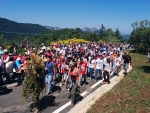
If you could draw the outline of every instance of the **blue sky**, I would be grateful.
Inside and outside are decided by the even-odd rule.
[[[133,30],[131,26],[131,23],[147,19],[150,21],[150,0],[0,0],[0,17],[9,19],[17,22],[26,23],[32,23],[50,26],[64,28],[74,28],[78,27],[82,28],[87,27],[94,27],[99,29],[102,23],[103,25],[104,23],[105,28],[112,28],[114,31],[117,27],[123,33],[129,33]]]

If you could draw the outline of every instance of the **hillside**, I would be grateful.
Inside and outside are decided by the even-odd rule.
[[[7,36],[9,34],[18,34],[16,33],[23,34],[29,34],[27,35],[32,34],[38,34],[49,31],[49,30],[38,24],[21,23],[18,23],[14,21],[9,20],[4,18],[0,18],[0,34],[3,34],[5,37],[5,35]]]

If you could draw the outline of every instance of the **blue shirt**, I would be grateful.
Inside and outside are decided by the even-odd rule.
[[[0,50],[0,56],[2,56],[4,51],[2,50]]]
[[[52,62],[46,62],[46,67],[48,72],[46,73],[49,75],[53,76],[54,74],[54,70],[53,69],[55,65],[54,62],[50,61]]]

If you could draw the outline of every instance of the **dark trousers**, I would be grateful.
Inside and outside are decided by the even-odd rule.
[[[86,75],[81,74],[80,77],[80,84],[82,87],[83,82],[82,84],[82,78],[84,78],[84,85],[86,82]]]
[[[18,78],[17,83],[20,84],[21,84],[21,81],[22,73],[16,73],[16,74]]]
[[[95,69],[91,68],[90,69],[90,78],[92,78],[93,74],[93,70]]]
[[[13,83],[16,77],[16,72],[13,72],[13,74],[11,78],[12,80]]]
[[[73,103],[75,100],[75,96],[78,85],[78,82],[75,82],[74,84],[74,81],[72,86],[71,93],[71,99]]]
[[[8,82],[10,82],[11,81],[9,73],[5,73],[7,83]]]
[[[105,70],[103,76],[104,76],[104,80],[105,82],[109,82],[109,72]]]
[[[1,69],[0,71],[0,83],[3,83],[3,77],[2,79]]]

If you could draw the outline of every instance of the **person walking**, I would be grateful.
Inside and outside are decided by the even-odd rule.
[[[32,94],[32,99],[33,103],[31,104],[29,108],[30,112],[38,113],[40,109],[40,94],[43,90],[45,87],[45,65],[43,61],[42,62],[42,58],[37,55],[36,55],[32,53],[30,56],[30,57],[27,61],[27,65],[28,65],[26,70],[26,74],[25,78],[23,82],[23,91],[22,93],[25,101],[27,104],[27,101]],[[49,73],[52,73],[50,72],[52,71],[48,70]]]
[[[80,70],[76,67],[74,62],[71,61],[70,63],[70,67],[67,78],[66,77],[65,86],[69,78],[71,78],[71,83],[72,81],[71,88],[71,92],[70,90],[71,98],[71,102],[70,107],[73,107],[75,102],[75,94],[78,87],[80,87],[80,79],[79,74],[80,76]]]
[[[113,75],[115,75],[120,76],[118,75],[119,69],[121,62],[120,54],[117,54],[116,58],[114,60],[114,66],[112,66],[113,68]]]
[[[104,69],[104,75],[103,73],[104,77],[104,81],[103,82],[107,84],[111,83],[110,82],[109,79],[111,71],[111,66],[112,68],[110,61],[109,57],[108,59],[107,57]]]
[[[127,70],[129,66],[129,63],[131,66],[131,57],[129,56],[129,52],[125,52],[125,53],[122,58],[123,60],[123,67],[125,71],[124,74],[127,75]]]
[[[87,62],[84,62],[82,57],[81,59],[80,57],[80,62],[79,60],[78,66],[80,70],[80,85],[82,86],[83,85],[82,82],[82,78],[84,78],[84,84],[87,84],[86,80],[87,72]]]
[[[96,69],[95,76],[95,83],[97,80],[97,76],[99,72],[100,75],[100,80],[102,80],[102,76],[103,68],[103,62],[102,55],[101,55],[96,59],[95,64],[95,71]]]
[[[60,63],[60,72],[62,75],[61,84],[60,82],[60,87],[62,87],[64,83],[64,82],[66,79],[67,73],[69,68],[67,64],[66,65],[67,62],[64,58],[63,59]]]
[[[52,57],[48,57],[47,60],[45,70],[47,71],[46,74],[45,81],[48,86],[46,94],[49,94],[51,89],[52,89],[52,84],[53,86],[52,82],[53,84],[53,77],[56,76],[55,65],[53,61],[52,62]]]
[[[95,69],[95,60],[93,56],[92,56],[88,63],[89,71],[89,78],[92,79],[93,75],[94,67]]]

